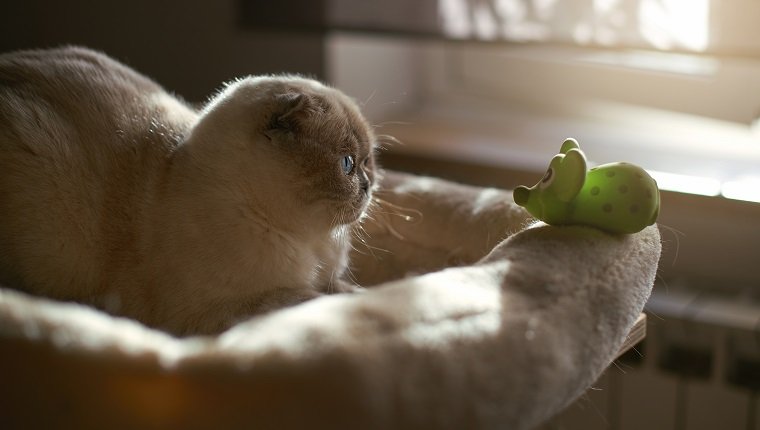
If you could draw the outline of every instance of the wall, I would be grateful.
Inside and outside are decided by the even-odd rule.
[[[323,36],[316,33],[291,33],[267,31],[239,25],[238,13],[243,1],[228,0],[187,2],[180,0],[150,1],[146,0],[122,1],[73,0],[64,2],[37,0],[25,0],[14,2],[4,2],[0,19],[0,51],[58,46],[64,44],[79,44],[102,50],[155,79],[167,88],[193,102],[202,101],[224,81],[235,77],[251,74],[294,72],[323,77]]]

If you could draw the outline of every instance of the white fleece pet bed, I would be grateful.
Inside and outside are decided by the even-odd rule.
[[[559,228],[530,223],[507,192],[461,186],[439,180],[389,173],[380,196],[386,203],[367,226],[369,248],[358,245],[355,274],[372,288],[364,294],[329,296],[246,321],[217,337],[178,338],[83,306],[37,298],[0,288],[0,428],[78,428],[434,429],[529,428],[552,416],[583,392],[612,361],[650,294],[660,253],[659,231],[653,226],[635,235],[613,236],[584,227]]]

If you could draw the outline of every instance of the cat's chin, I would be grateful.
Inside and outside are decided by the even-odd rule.
[[[339,207],[335,216],[334,219],[338,220],[338,224],[345,225],[352,224],[358,221],[365,217],[369,208],[371,199],[369,196],[362,196],[361,198],[353,201],[348,201]]]
[[[363,215],[364,211],[353,209],[355,208],[347,208],[345,209],[339,210],[336,218],[339,225],[347,225],[352,224],[358,221]]]

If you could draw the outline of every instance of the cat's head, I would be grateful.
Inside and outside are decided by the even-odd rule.
[[[238,81],[230,85],[205,108],[194,132],[197,163],[208,163],[208,172],[233,186],[238,182],[252,205],[263,207],[268,217],[283,217],[281,221],[303,222],[304,216],[317,224],[333,226],[352,223],[361,217],[367,209],[377,179],[374,150],[375,138],[371,128],[354,102],[341,92],[312,80],[298,77],[256,77]]]

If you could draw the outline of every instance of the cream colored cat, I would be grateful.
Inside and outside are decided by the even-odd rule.
[[[354,290],[344,279],[352,229],[367,210],[376,181],[372,131],[354,103],[337,90],[301,77],[249,77],[230,84],[198,113],[147,78],[103,55],[79,47],[17,52],[0,56],[0,282],[31,293],[87,303],[178,334],[216,333],[247,316],[303,301],[323,293]]]

